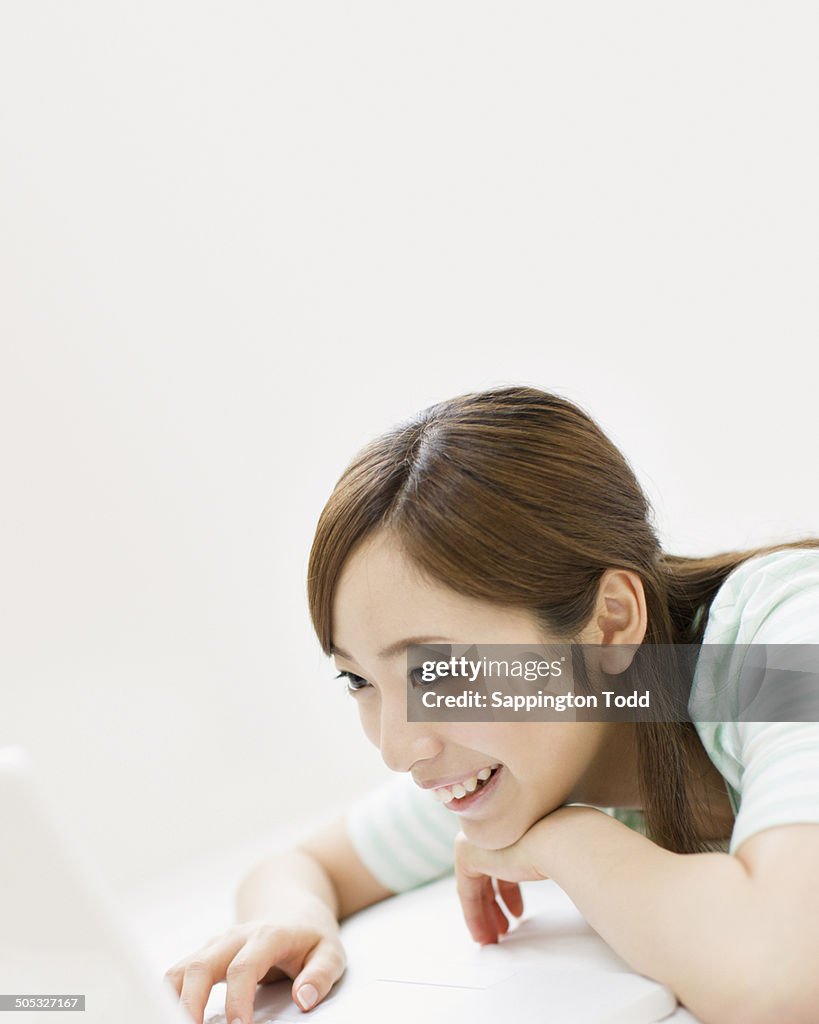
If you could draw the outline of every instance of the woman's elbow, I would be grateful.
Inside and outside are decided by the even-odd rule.
[[[791,976],[791,980],[783,984],[780,975],[776,978],[766,977],[761,974],[759,980],[729,1001],[730,1005],[722,1010],[722,1015],[713,1017],[714,1024],[816,1024],[819,1019],[819,987],[814,979],[807,975]]]
[[[819,974],[807,963],[783,949],[779,953],[769,945],[764,964],[749,957],[739,962],[726,958],[721,982],[711,976],[712,985],[706,990],[695,984],[694,991],[678,992],[678,999],[704,1024],[819,1024]]]

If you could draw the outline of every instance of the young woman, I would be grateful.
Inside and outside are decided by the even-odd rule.
[[[705,558],[678,557],[661,551],[645,497],[627,462],[586,413],[566,399],[527,386],[465,394],[434,406],[364,447],[342,475],[321,514],[309,560],[308,592],[311,617],[323,651],[334,656],[368,737],[397,776],[301,845],[258,866],[239,887],[239,924],[169,970],[167,977],[198,1024],[213,983],[227,978],[227,1020],[251,1024],[256,983],[290,976],[294,1001],[306,1010],[324,998],[346,968],[338,923],[357,910],[454,869],[467,926],[479,943],[496,942],[510,925],[501,904],[516,917],[522,913],[520,881],[553,878],[596,930],[635,970],[665,983],[704,1022],[813,1022],[818,1002],[819,896],[812,880],[819,861],[819,724],[811,722],[412,722],[407,720],[406,648],[416,643],[584,643],[599,645],[604,672],[626,674],[640,645],[809,644],[819,641],[819,538]],[[739,684],[729,658],[707,682],[723,694]]]

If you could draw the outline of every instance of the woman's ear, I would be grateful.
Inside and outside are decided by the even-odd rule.
[[[635,571],[621,569],[609,569],[604,572],[599,584],[595,610],[587,626],[581,635],[581,643],[600,645],[598,665],[603,672],[610,675],[620,674],[628,668],[647,631],[647,617],[645,595],[641,579]]]

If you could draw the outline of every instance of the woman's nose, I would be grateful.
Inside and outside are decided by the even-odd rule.
[[[384,708],[381,715],[379,744],[382,760],[392,770],[398,772],[408,772],[417,761],[435,757],[440,752],[442,745],[430,722],[407,722],[407,711],[405,701],[402,707]]]

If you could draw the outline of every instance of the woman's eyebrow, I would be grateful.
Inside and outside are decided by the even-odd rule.
[[[449,638],[432,636],[416,636],[402,639],[395,642],[387,646],[379,653],[379,657],[384,659],[393,657],[402,652],[409,646],[415,644],[421,644],[442,641],[450,642]],[[333,644],[330,649],[330,654],[340,656],[351,661],[355,660],[351,655]]]

